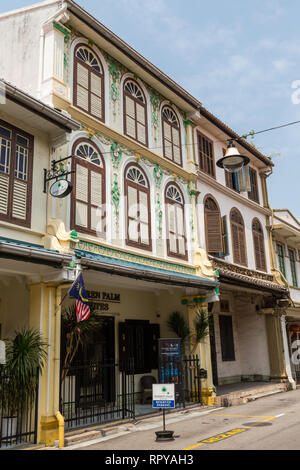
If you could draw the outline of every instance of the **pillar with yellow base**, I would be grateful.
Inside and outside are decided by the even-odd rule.
[[[38,414],[37,421],[38,425],[37,434],[37,443],[43,443],[47,446],[53,446],[55,441],[59,439],[59,424],[56,415],[59,410],[59,400],[60,346],[60,320],[61,312],[59,307],[60,299],[60,295],[56,295],[60,292],[60,288],[41,282],[30,286],[30,326],[39,330],[44,341],[48,343],[47,352],[47,361],[39,379]]]
[[[200,368],[207,370],[207,378],[201,380],[201,391],[203,403],[210,405],[215,404],[215,388],[213,384],[212,371],[210,347],[210,338],[208,333],[206,337],[202,339],[200,343],[196,343],[195,328],[194,322],[198,312],[203,311],[208,315],[208,306],[205,300],[205,296],[193,296],[189,297],[185,297],[182,302],[186,304],[188,311],[188,320],[190,329],[192,333],[191,339],[190,350],[191,354],[199,356]]]

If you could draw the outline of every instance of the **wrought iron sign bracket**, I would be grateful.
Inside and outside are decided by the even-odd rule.
[[[57,181],[75,172],[74,170],[72,171],[65,171],[64,169],[64,165],[61,163],[73,157],[73,155],[66,157],[57,161],[53,160],[52,159],[51,166],[51,170],[44,169],[44,188],[43,192],[46,193],[47,191],[47,183],[50,181],[55,180]]]

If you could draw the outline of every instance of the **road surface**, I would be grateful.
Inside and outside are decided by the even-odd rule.
[[[300,390],[297,390],[265,397],[243,405],[219,409],[207,414],[201,414],[197,412],[184,416],[178,422],[167,423],[167,428],[175,431],[175,441],[163,443],[155,441],[155,431],[161,430],[161,423],[150,424],[143,420],[136,424],[134,432],[125,432],[121,435],[109,438],[104,438],[100,441],[91,441],[78,444],[77,448],[81,450],[149,450],[155,451],[164,450],[170,451],[175,450],[191,450],[195,451],[216,450],[300,450]]]

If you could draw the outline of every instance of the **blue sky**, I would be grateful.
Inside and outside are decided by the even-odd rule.
[[[78,0],[78,3],[197,98],[213,113],[240,134],[264,129],[300,119],[300,104],[292,103],[292,97],[298,89],[292,88],[293,83],[298,87],[300,96],[300,0],[278,0],[212,0],[208,2],[203,0],[100,0]],[[300,220],[300,124],[256,136],[254,143],[265,154],[272,155],[275,166],[274,173],[268,180],[270,205],[274,208],[289,208]],[[18,8],[35,3],[31,0],[10,0],[9,9]],[[7,2],[1,2],[0,13],[7,10]]]

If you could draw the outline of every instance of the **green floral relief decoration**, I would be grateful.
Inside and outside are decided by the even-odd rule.
[[[157,163],[154,167],[153,172],[154,176],[154,180],[156,185],[158,189],[160,188],[163,177],[163,171],[159,165]]]
[[[115,142],[111,145],[110,150],[110,151],[113,167],[116,169],[118,169],[123,154],[122,150],[120,146],[117,142]]]
[[[158,225],[159,238],[161,239],[162,235],[162,221],[163,213],[162,213],[160,197],[159,193],[157,193],[156,198],[156,213]]]
[[[120,97],[120,81],[122,72],[124,68],[121,64],[107,53],[105,53],[105,58],[107,62],[108,66],[109,74],[110,72],[111,82],[110,97],[112,101],[113,105],[113,114],[116,115],[116,104]]]
[[[156,141],[158,140],[159,118],[160,118],[159,113],[160,104],[162,99],[161,95],[149,85],[145,84],[148,90],[150,98],[151,106],[151,115],[154,138],[155,142]]]
[[[116,232],[118,235],[119,231],[119,212],[120,196],[120,192],[117,173],[114,174],[114,179],[111,192],[112,198],[113,203],[115,207],[115,222]]]

